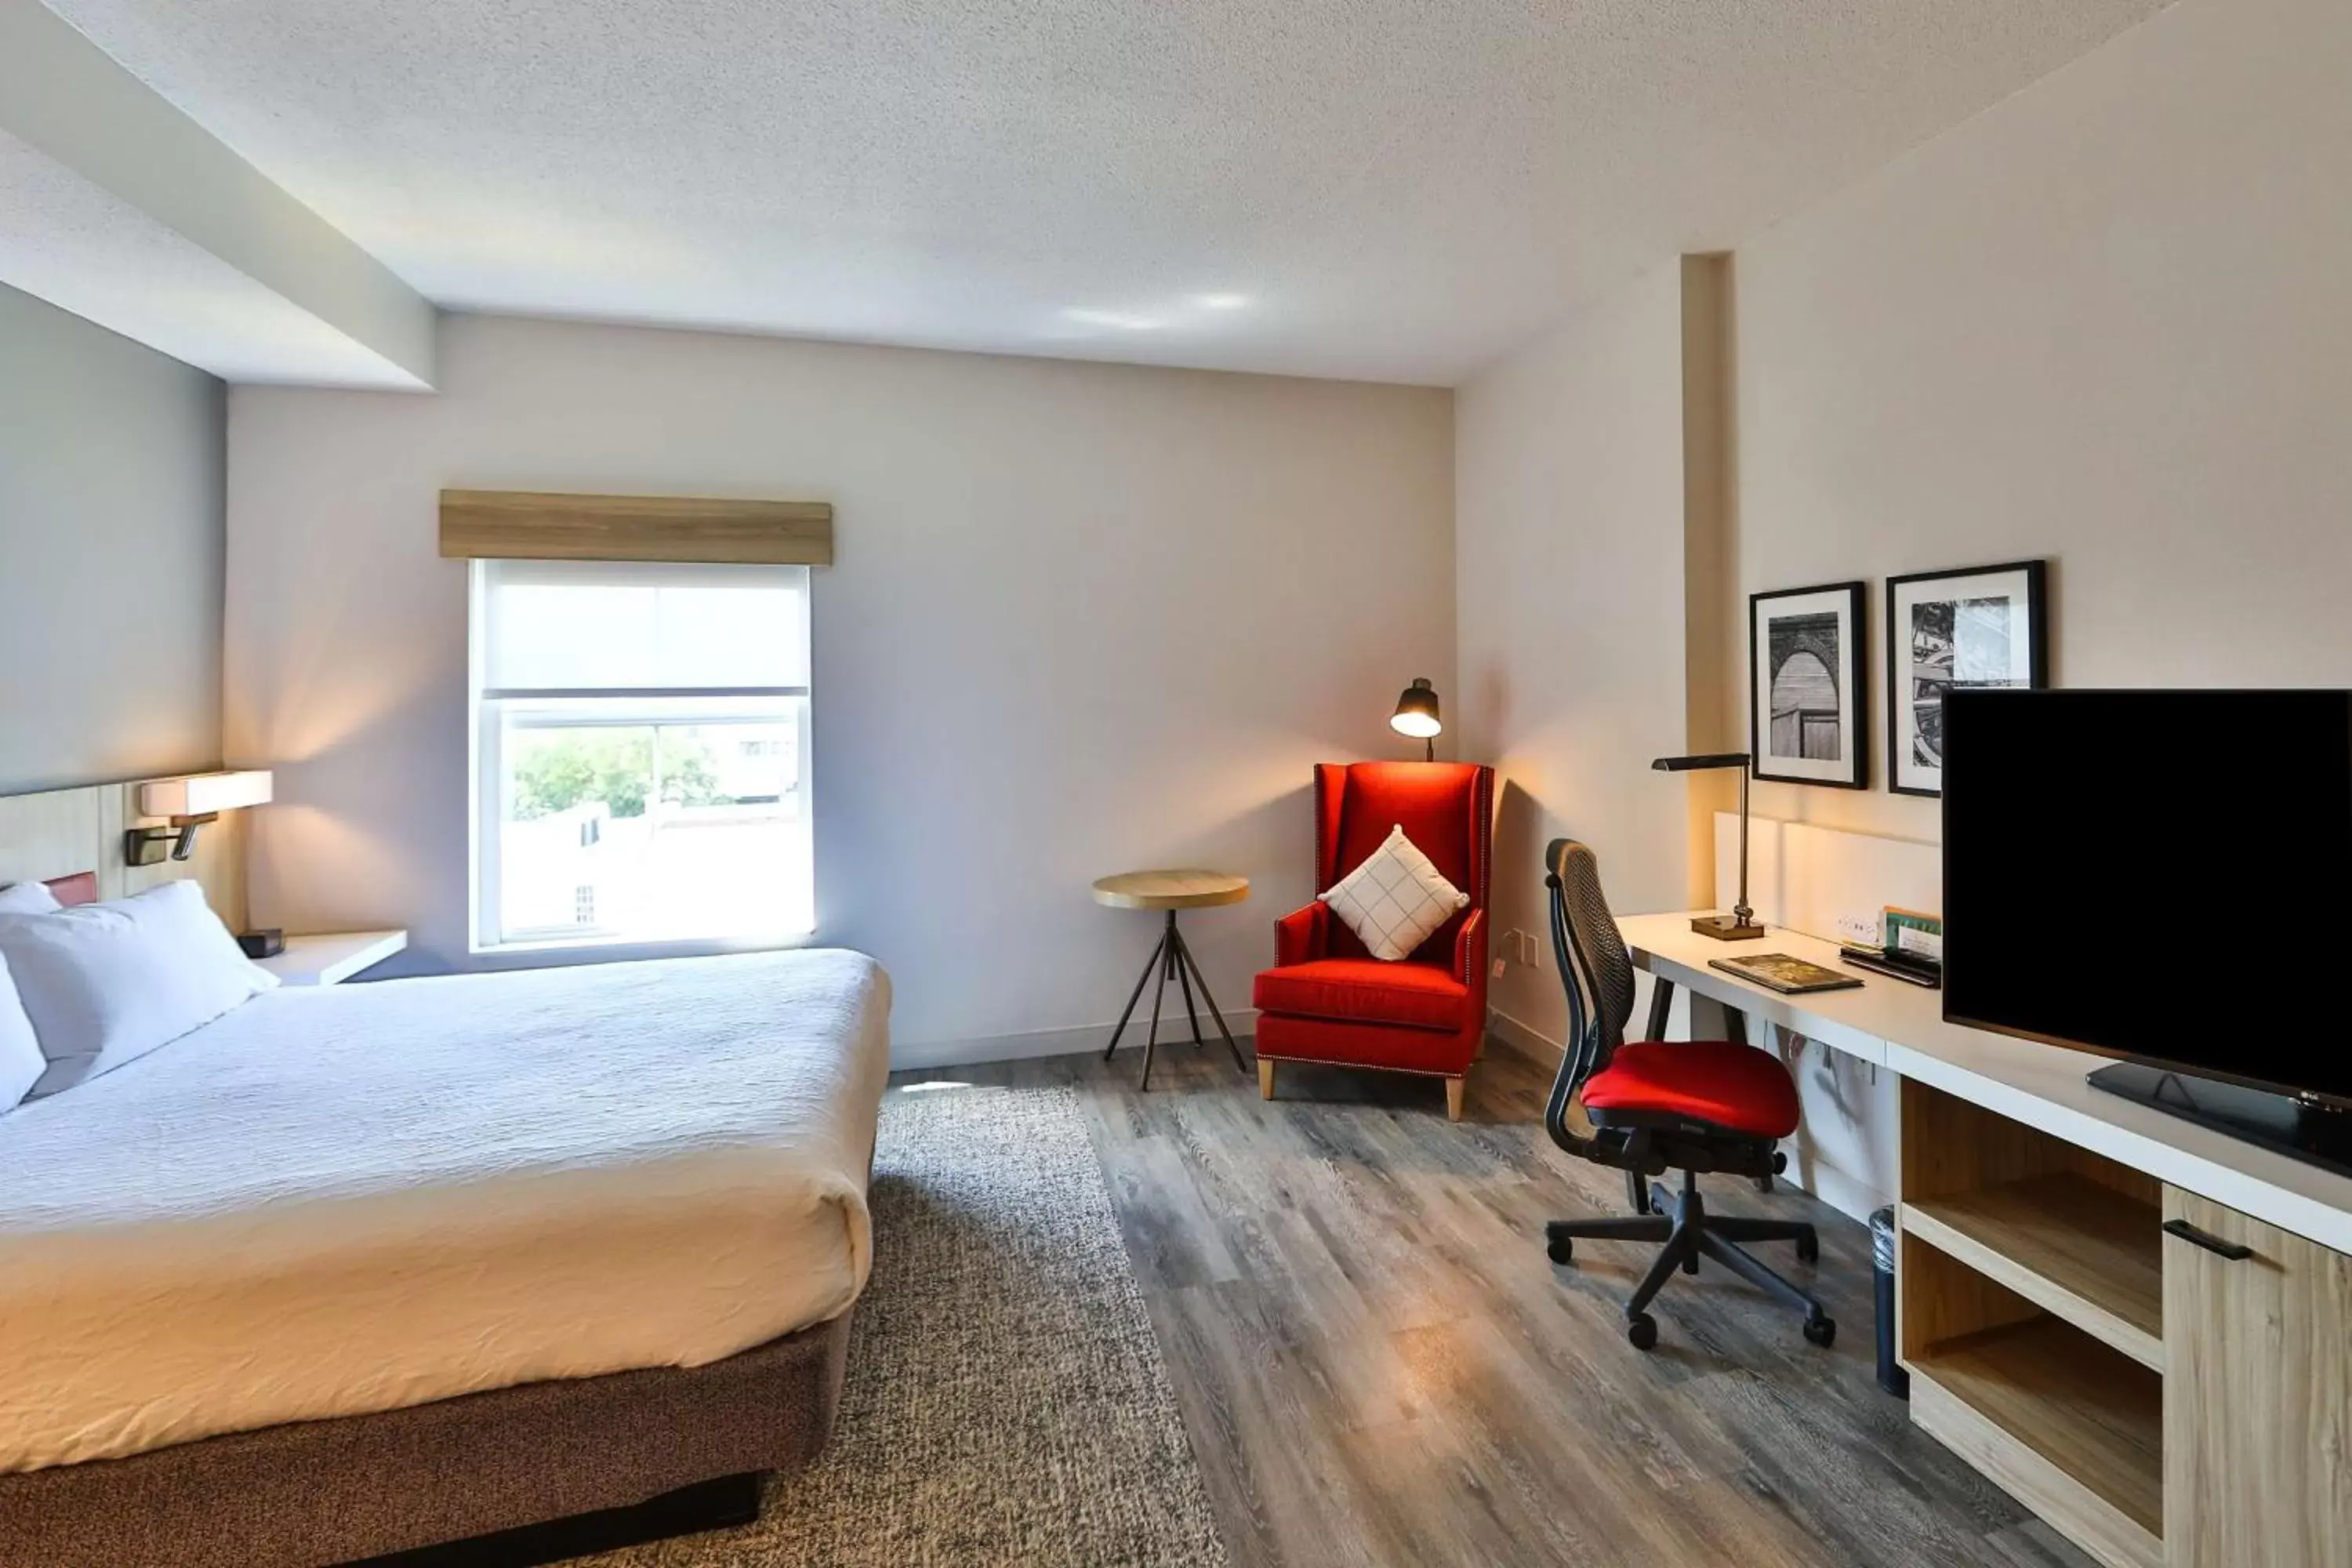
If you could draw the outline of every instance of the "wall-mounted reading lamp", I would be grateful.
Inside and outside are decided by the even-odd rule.
[[[1402,735],[1425,740],[1425,760],[1433,761],[1433,740],[1442,731],[1439,700],[1430,679],[1423,678],[1414,679],[1402,694],[1391,721],[1391,729]]]
[[[1740,752],[1659,758],[1653,763],[1654,770],[1670,772],[1706,771],[1736,768],[1740,772],[1739,887],[1737,903],[1730,917],[1710,916],[1694,918],[1691,923],[1693,931],[1722,941],[1738,941],[1762,938],[1766,929],[1755,921],[1753,910],[1748,904],[1748,794],[1750,754]]]
[[[171,859],[184,861],[192,857],[199,826],[215,820],[221,812],[268,804],[272,798],[273,778],[269,770],[253,770],[194,775],[142,783],[139,787],[139,810],[142,816],[168,818],[168,827],[133,827],[124,833],[124,859],[131,867],[160,864],[165,858],[167,842]]]

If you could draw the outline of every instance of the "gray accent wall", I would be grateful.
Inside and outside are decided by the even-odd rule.
[[[0,795],[202,768],[220,755],[222,618],[225,560],[226,389],[220,381],[18,291],[0,285]]]

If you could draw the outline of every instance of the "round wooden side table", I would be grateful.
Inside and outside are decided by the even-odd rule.
[[[1109,907],[1166,912],[1162,932],[1134,988],[1103,1056],[1107,1062],[1116,1050],[1146,984],[1158,978],[1139,1087],[1148,1090],[1161,1005],[1168,982],[1174,980],[1182,991],[1195,1047],[1204,1044],[1192,991],[1195,984],[1238,1069],[1247,1074],[1247,1067],[1202,974],[1178,930],[1179,910],[1238,903],[1248,898],[1248,879],[1199,868],[1129,872],[1100,879],[1092,885],[1096,901]]]

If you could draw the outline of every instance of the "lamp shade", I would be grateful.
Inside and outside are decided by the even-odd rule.
[[[1442,732],[1439,699],[1428,679],[1415,679],[1401,695],[1391,722],[1391,728],[1400,734],[1417,739],[1432,739]]]
[[[273,797],[273,775],[268,770],[251,770],[193,775],[145,783],[140,786],[140,809],[144,816],[170,817],[205,816],[223,811],[268,804]]]

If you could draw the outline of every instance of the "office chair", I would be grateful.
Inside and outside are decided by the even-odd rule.
[[[1552,944],[1568,998],[1569,1040],[1547,1107],[1546,1129],[1557,1145],[1580,1157],[1626,1171],[1634,1216],[1553,1222],[1545,1226],[1549,1257],[1557,1265],[1571,1263],[1575,1237],[1654,1241],[1664,1246],[1624,1307],[1629,1341],[1643,1352],[1656,1344],[1657,1324],[1645,1309],[1677,1268],[1696,1275],[1701,1258],[1713,1259],[1804,1316],[1804,1338],[1827,1348],[1836,1330],[1819,1302],[1743,1250],[1738,1242],[1794,1241],[1799,1260],[1811,1265],[1820,1257],[1816,1227],[1801,1222],[1709,1215],[1696,1183],[1700,1173],[1725,1173],[1753,1178],[1777,1173],[1786,1165],[1774,1145],[1800,1124],[1794,1079],[1776,1057],[1737,1042],[1624,1042],[1634,995],[1634,970],[1603,895],[1593,850],[1579,842],[1559,838],[1546,851]],[[1569,1106],[1580,1096],[1594,1133],[1583,1138],[1567,1125]],[[1684,1172],[1680,1194],[1644,1182],[1671,1169]]]

